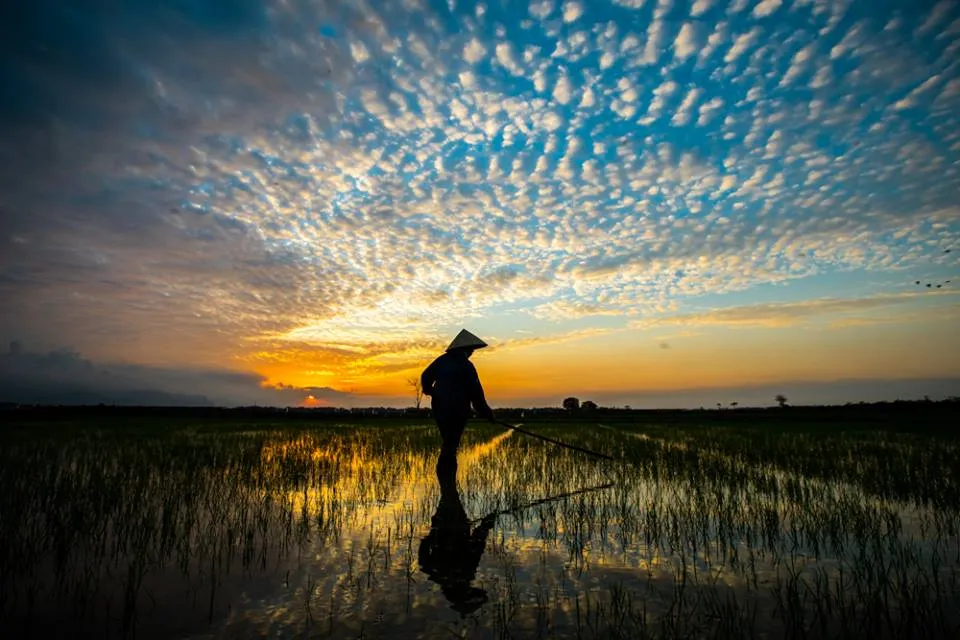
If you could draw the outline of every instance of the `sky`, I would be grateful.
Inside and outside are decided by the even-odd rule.
[[[960,395],[960,6],[957,2],[828,0],[361,1],[143,0],[120,3],[37,0],[0,7],[0,341],[0,385],[12,401],[371,406],[413,404],[411,380],[465,327],[491,344],[473,357],[492,406],[557,406],[565,396],[636,407],[768,404],[781,392],[797,404]]]

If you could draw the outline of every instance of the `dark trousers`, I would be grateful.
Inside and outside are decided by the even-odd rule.
[[[456,456],[463,433],[469,417],[436,415],[436,422],[442,438],[442,443],[440,457],[438,461],[438,473],[442,471],[448,473],[452,469],[454,473],[457,467]]]
[[[450,416],[438,414],[435,419],[442,438],[442,451],[455,454],[458,450],[462,435],[468,422],[469,416]]]

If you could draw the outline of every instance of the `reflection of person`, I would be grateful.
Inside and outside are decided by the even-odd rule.
[[[449,463],[456,467],[455,455],[471,412],[471,404],[479,415],[495,423],[493,412],[487,403],[476,369],[469,359],[474,351],[488,345],[464,328],[454,339],[443,354],[434,360],[422,373],[421,382],[423,392],[431,397],[431,404],[436,422],[443,440],[440,465]]]
[[[477,527],[471,530],[471,524],[462,505],[456,482],[456,464],[444,466],[438,462],[437,472],[441,495],[436,511],[431,520],[431,530],[420,543],[418,557],[420,568],[434,582],[438,584],[453,609],[465,616],[475,611],[489,599],[485,590],[472,586],[480,560],[484,551],[487,537],[495,522],[496,513],[485,517]]]

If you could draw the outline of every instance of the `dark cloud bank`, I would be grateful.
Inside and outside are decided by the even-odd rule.
[[[13,342],[7,352],[0,355],[0,402],[79,405],[100,404],[167,406],[243,406],[256,404],[268,406],[289,406],[301,404],[308,395],[331,404],[354,404],[356,396],[329,388],[262,387],[263,378],[257,374],[220,370],[162,368],[128,364],[101,364],[82,358],[78,353],[65,349],[41,353],[24,350],[18,342]]]

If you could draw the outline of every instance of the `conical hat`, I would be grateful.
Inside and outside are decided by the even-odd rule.
[[[476,349],[487,347],[488,345],[479,338],[465,329],[463,329],[454,339],[447,348],[446,351],[450,351],[463,348]]]

